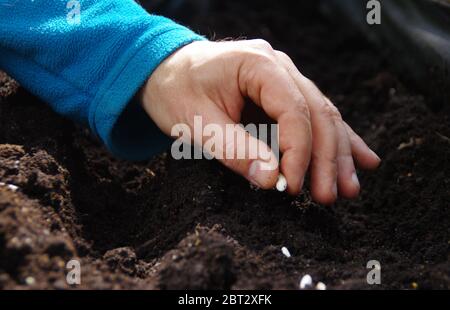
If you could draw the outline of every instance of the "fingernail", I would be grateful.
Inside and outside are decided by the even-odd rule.
[[[358,177],[356,173],[357,172],[353,172],[352,177],[351,175],[352,182],[353,182],[355,186],[360,187],[360,185]]]
[[[267,179],[269,179],[274,169],[268,163],[257,160],[256,160],[251,163],[248,174],[249,176],[250,181],[259,187],[263,187],[263,185]]]
[[[333,195],[337,198],[338,196],[337,184],[336,181],[333,185],[332,190]]]

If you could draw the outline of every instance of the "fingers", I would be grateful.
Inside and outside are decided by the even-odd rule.
[[[280,134],[279,140],[280,144],[280,150],[283,154],[281,160],[281,170],[286,178],[288,186],[287,190],[290,194],[295,195],[299,194],[304,184],[304,178],[310,162],[311,146],[311,142],[310,138],[311,134],[311,130],[306,121],[303,123],[299,123],[298,119],[302,119],[301,112],[293,112],[291,113],[284,113],[279,116],[278,119]]]
[[[356,161],[359,167],[363,169],[370,170],[376,169],[380,165],[381,160],[377,154],[369,148],[366,144],[353,130],[349,125],[344,122],[344,126],[348,134],[351,144],[352,154]]]
[[[283,154],[281,161],[281,172],[286,176],[288,187],[288,192],[294,195],[299,193],[303,185],[303,181],[310,162],[310,156],[312,148],[312,134],[309,111],[305,99],[293,80],[286,70],[276,61],[276,57],[270,53],[270,48],[261,43],[268,52],[259,56],[255,59],[254,55],[246,60],[240,68],[239,77],[239,83],[242,94],[248,96],[266,112],[268,116],[277,121],[279,126],[279,142],[280,150]]]
[[[354,159],[362,169],[374,169],[380,164],[380,159],[364,142],[343,120],[338,110],[320,91],[311,81],[302,75],[288,56],[281,52],[276,52],[281,62],[287,69],[295,81],[298,87],[305,96],[310,111],[313,131],[313,156],[311,166],[312,181],[311,190],[313,196],[318,202],[331,203],[337,198],[337,190],[342,197],[353,198],[359,194],[360,186],[354,164]],[[335,131],[335,136],[331,133]]]
[[[265,189],[269,189],[275,187],[279,172],[278,165],[278,161],[275,155],[265,143],[249,134],[245,129],[234,123],[231,119],[225,112],[211,103],[203,112],[203,118],[204,126],[202,140],[204,151],[233,171],[247,178],[250,182],[259,187]]]
[[[311,171],[311,192],[314,199],[319,202],[325,204],[332,204],[337,198],[337,164],[338,140],[337,132],[334,125],[335,119],[331,107],[319,107],[312,108],[313,136],[313,145]],[[307,97],[312,101],[317,96],[311,86],[306,86],[306,91],[311,93]]]
[[[360,190],[360,186],[356,171],[352,154],[351,145],[349,137],[342,118],[338,118],[335,122],[336,129],[338,137],[337,166],[337,182],[339,195],[345,198],[354,198],[358,196]],[[329,105],[333,105],[332,104],[327,97],[325,99]]]
[[[285,67],[294,80],[298,88],[305,97],[311,115],[312,131],[313,136],[312,147],[311,178],[311,192],[313,199],[320,203],[327,204],[331,204],[336,200],[338,192],[337,183],[337,169],[338,139],[339,139],[335,124],[339,120],[340,116],[337,109],[327,103],[319,89],[308,79],[301,74],[290,59],[283,53],[277,52],[280,61]]]
[[[267,42],[261,40],[222,43],[210,60],[216,60],[219,65],[210,72],[207,61],[188,68],[195,73],[202,73],[206,70],[207,74],[192,74],[197,77],[211,76],[216,78],[201,79],[192,84],[187,83],[190,90],[197,89],[198,84],[203,85],[207,99],[197,110],[205,119],[205,125],[209,127],[201,142],[205,149],[230,169],[242,175],[261,188],[274,188],[280,170],[285,175],[288,185],[288,192],[295,195],[300,192],[307,169],[311,166],[311,192],[314,200],[323,204],[332,204],[340,193],[344,197],[355,197],[359,191],[359,185],[355,170],[354,160],[363,168],[375,168],[379,163],[379,159],[342,119],[338,110],[324,96],[314,83],[302,75],[287,55],[273,50]],[[268,116],[277,121],[279,132],[279,150],[283,153],[279,168],[277,158],[267,145],[249,134],[242,127],[234,127],[236,135],[241,137],[242,141],[236,140],[227,134],[220,140],[214,133],[214,128],[227,133],[227,126],[239,121],[244,101],[242,97],[249,97],[266,112]],[[187,116],[181,115],[181,120]],[[216,72],[222,73],[217,77]],[[194,98],[199,95],[195,93]]]

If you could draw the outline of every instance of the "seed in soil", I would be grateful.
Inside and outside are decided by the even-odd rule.
[[[35,279],[32,277],[30,276],[25,279],[25,283],[28,285],[32,285],[35,284]]]
[[[13,184],[7,184],[3,182],[0,182],[0,186],[4,186],[8,189],[14,192],[18,190],[19,187]]]
[[[284,255],[289,258],[291,257],[291,255],[289,251],[286,247],[282,247],[282,248],[281,250]]]
[[[15,185],[11,184],[9,184],[8,183],[7,188],[14,192],[17,191],[19,187]]]
[[[316,289],[319,290],[326,290],[327,287],[326,286],[323,282],[318,282],[316,285]]]
[[[302,289],[306,289],[312,286],[312,277],[308,274],[304,276],[303,276],[301,280],[300,281],[299,288]]]

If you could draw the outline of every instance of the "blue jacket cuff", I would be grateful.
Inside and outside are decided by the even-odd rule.
[[[111,152],[116,156],[123,159],[138,161],[147,159],[167,148],[171,139],[165,136],[149,117],[139,103],[132,99],[158,65],[174,52],[185,45],[205,38],[196,34],[190,30],[174,23],[169,23],[167,27],[161,27],[159,35],[152,33],[148,39],[144,34],[134,46],[113,65],[110,73],[102,85],[89,108],[89,124],[94,133],[100,137]]]

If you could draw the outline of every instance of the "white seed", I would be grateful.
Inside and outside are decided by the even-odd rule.
[[[8,189],[15,192],[16,191],[17,191],[19,187],[13,184],[9,184],[2,182],[0,182],[0,186],[4,187],[2,186],[4,186]]]
[[[283,174],[280,173],[278,177],[278,180],[276,184],[276,189],[280,192],[282,192],[286,190],[287,186],[287,181]]]
[[[304,276],[303,276],[301,280],[299,285],[300,289],[304,289],[312,286],[312,277],[308,274]]]
[[[35,283],[35,279],[32,277],[30,276],[25,279],[25,283],[28,285],[33,285]]]
[[[289,258],[291,257],[291,255],[289,251],[286,247],[282,247],[281,251],[283,254],[284,255]]]
[[[15,185],[11,184],[9,184],[8,183],[7,188],[14,192],[17,191],[19,187]]]
[[[319,290],[325,290],[327,289],[326,285],[322,282],[318,282],[316,285],[316,289]]]

